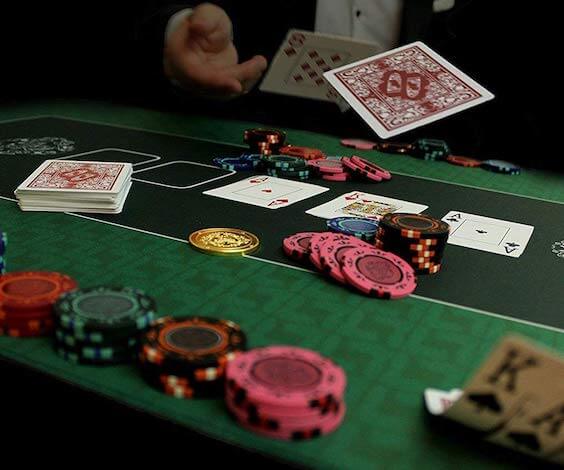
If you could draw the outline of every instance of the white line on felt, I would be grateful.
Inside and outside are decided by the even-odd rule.
[[[459,308],[480,314],[490,316],[501,319],[512,321],[530,326],[536,327],[553,331],[560,333],[564,333],[564,329],[559,328],[541,324],[517,318],[499,314],[475,308],[440,300],[424,296],[421,296],[413,293],[410,297],[435,303],[451,307]]]

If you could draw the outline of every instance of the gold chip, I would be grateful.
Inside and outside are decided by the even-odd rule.
[[[219,255],[234,256],[246,254],[250,253],[258,249],[260,242],[259,238],[250,232],[238,229],[228,228],[207,228],[191,233],[188,239],[189,243],[197,249],[205,253]]]

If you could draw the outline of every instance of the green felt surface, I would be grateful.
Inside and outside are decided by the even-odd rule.
[[[348,374],[347,418],[336,433],[310,442],[288,443],[261,438],[239,428],[226,414],[221,401],[194,401],[171,399],[146,386],[132,366],[97,368],[68,364],[53,353],[48,339],[20,340],[0,337],[0,354],[118,400],[210,435],[215,438],[311,466],[327,468],[498,468],[504,461],[450,438],[437,439],[425,424],[421,400],[422,391],[429,386],[446,389],[461,386],[500,337],[509,332],[520,333],[564,352],[564,334],[415,298],[389,302],[365,298],[328,284],[322,277],[250,259],[211,257],[197,252],[179,242],[57,213],[22,213],[13,202],[0,200],[0,227],[9,233],[8,270],[41,269],[65,272],[76,278],[81,285],[118,284],[140,287],[156,298],[160,314],[196,314],[227,317],[239,323],[246,330],[251,346],[290,344],[316,349],[342,365]],[[254,123],[230,122],[86,102],[76,103],[59,102],[0,109],[0,120],[43,115],[55,115],[239,143],[243,130]],[[393,171],[560,202],[564,202],[563,176],[531,171],[512,177],[398,156],[380,155],[379,163]],[[321,147],[329,154],[343,153],[338,138],[290,130],[293,142]],[[376,152],[362,152],[370,157]]]

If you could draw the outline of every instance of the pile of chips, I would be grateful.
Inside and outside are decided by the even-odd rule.
[[[105,365],[128,362],[134,360],[138,349],[140,336],[154,321],[156,314],[155,301],[141,290],[127,287],[109,287],[101,286],[73,291],[61,296],[54,306],[55,333],[54,346],[60,356],[74,363],[93,365]]]
[[[445,161],[454,165],[471,168],[475,168],[479,167],[486,170],[499,173],[511,175],[517,175],[521,173],[521,168],[513,163],[501,160],[489,160],[481,161],[473,158],[462,156],[452,155],[449,146],[445,141],[436,139],[419,139],[412,143],[376,142],[360,139],[351,139],[341,139],[342,146],[362,150],[375,150],[386,153],[403,154],[408,154],[421,159],[431,161]]]
[[[380,249],[394,253],[410,264],[417,274],[435,274],[441,269],[443,255],[447,242],[450,228],[448,223],[424,214],[391,213],[383,216],[379,223],[377,234],[376,247]]]
[[[223,396],[226,365],[246,348],[246,336],[239,326],[231,321],[205,317],[192,316],[179,318],[167,317],[157,320],[143,336],[139,353],[139,364],[143,376],[150,385],[167,394],[179,398],[210,398]]]
[[[0,274],[4,274],[6,270],[6,256],[5,258],[7,243],[8,241],[7,234],[1,230],[0,231]]]
[[[409,264],[395,254],[378,249],[373,245],[353,236],[342,233],[326,232],[303,232],[284,238],[283,247],[285,254],[291,258],[313,266],[340,284],[347,285],[367,295],[387,299],[398,299],[409,295],[414,292],[417,285],[417,279],[413,269]]]
[[[273,129],[267,129],[255,128],[253,129],[249,129],[244,132],[244,141],[249,147],[252,154],[269,155],[278,154],[281,147],[283,147],[286,139],[286,135],[284,132]]]
[[[77,288],[77,282],[67,275],[55,272],[44,272],[26,271],[8,273],[0,276],[0,334],[18,337],[32,337],[48,335],[53,332],[53,307],[58,298],[63,294]]]
[[[370,182],[378,182],[391,179],[391,173],[378,165],[358,156],[342,157],[327,157],[323,151],[315,148],[291,145],[282,146],[279,142],[284,142],[286,137],[283,132],[271,129],[247,129],[244,135],[244,140],[248,145],[251,153],[231,156],[215,157],[212,161],[214,165],[226,170],[235,171],[252,171],[264,173],[270,176],[287,179],[306,180],[316,176],[326,181],[339,182],[347,181],[355,178]]]
[[[346,384],[346,376],[343,369],[327,358],[314,351],[290,346],[272,346],[250,350],[241,354],[227,365],[225,399],[228,410],[240,425],[247,429],[263,436],[286,440],[305,440],[333,432],[342,423],[346,411],[344,399]]]

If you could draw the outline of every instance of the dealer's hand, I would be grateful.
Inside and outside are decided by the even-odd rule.
[[[164,70],[166,75],[187,91],[202,96],[221,98],[229,98],[248,92],[257,82],[267,67],[267,60],[262,56],[255,56],[249,60],[239,64],[237,51],[232,41],[232,23],[225,11],[216,5],[205,3],[196,7],[188,18],[180,23],[167,40],[164,53]]]

